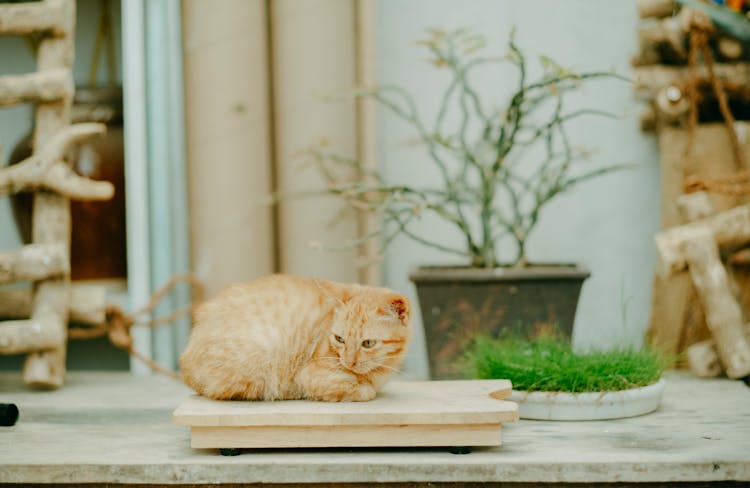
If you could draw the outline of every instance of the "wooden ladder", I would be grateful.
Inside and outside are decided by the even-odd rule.
[[[0,254],[0,284],[22,281],[34,281],[32,292],[15,289],[0,290],[0,316],[22,319],[0,322],[0,354],[27,354],[23,375],[26,384],[46,388],[56,388],[62,385],[64,376],[68,319],[76,313],[97,314],[91,321],[104,323],[104,304],[103,293],[93,290],[89,293],[70,293],[70,255],[71,223],[70,200],[106,200],[112,197],[115,188],[108,182],[97,182],[76,175],[64,159],[71,145],[106,130],[103,124],[90,123],[70,125],[70,116],[74,87],[71,68],[74,56],[75,0],[44,0],[35,2],[0,5],[0,35],[22,35],[39,34],[41,38],[36,52],[37,71],[29,74],[0,76],[0,107],[29,102],[36,103],[32,155],[17,165],[0,169],[0,197],[26,191],[33,191],[32,243],[16,251]]]

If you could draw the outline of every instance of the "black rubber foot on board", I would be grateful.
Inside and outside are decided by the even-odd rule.
[[[220,448],[219,453],[223,456],[236,456],[241,454],[241,450],[238,448]]]
[[[13,426],[16,422],[19,416],[19,411],[16,405],[11,403],[7,404],[0,403],[0,426]]]
[[[449,448],[449,452],[452,454],[461,455],[470,454],[472,451],[471,447],[467,446],[454,446]]]

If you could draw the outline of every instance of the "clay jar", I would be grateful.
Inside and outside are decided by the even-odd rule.
[[[71,279],[78,280],[124,278],[127,270],[126,251],[125,189],[124,170],[124,146],[122,118],[122,91],[120,87],[77,88],[72,109],[72,122],[101,122],[107,125],[106,134],[86,141],[74,148],[67,158],[74,170],[79,174],[93,179],[110,181],[115,187],[114,197],[108,201],[79,202],[71,201],[72,224],[71,247]],[[32,195],[28,193],[14,195],[11,202],[15,221],[22,239],[26,243],[31,242]],[[10,164],[17,164],[32,153],[32,136],[28,135],[18,144],[11,154]]]

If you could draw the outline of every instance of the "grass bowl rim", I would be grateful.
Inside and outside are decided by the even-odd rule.
[[[534,399],[551,398],[555,398],[556,403],[580,403],[586,401],[600,402],[607,396],[635,394],[635,392],[643,393],[644,392],[649,393],[653,390],[659,390],[663,391],[666,385],[665,377],[660,377],[658,381],[643,386],[618,390],[608,390],[589,392],[551,391],[537,390],[533,391],[512,389],[510,400],[515,401],[526,401],[530,396]],[[519,396],[523,399],[518,400]]]

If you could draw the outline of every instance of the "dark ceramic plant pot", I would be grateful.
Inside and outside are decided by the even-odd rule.
[[[463,376],[460,364],[466,348],[477,334],[496,336],[508,330],[531,336],[543,329],[554,328],[567,337],[572,335],[573,324],[582,283],[590,274],[585,268],[573,265],[480,269],[453,267],[422,267],[411,274],[410,278],[416,285],[427,343],[430,374],[433,379],[449,379]]]

